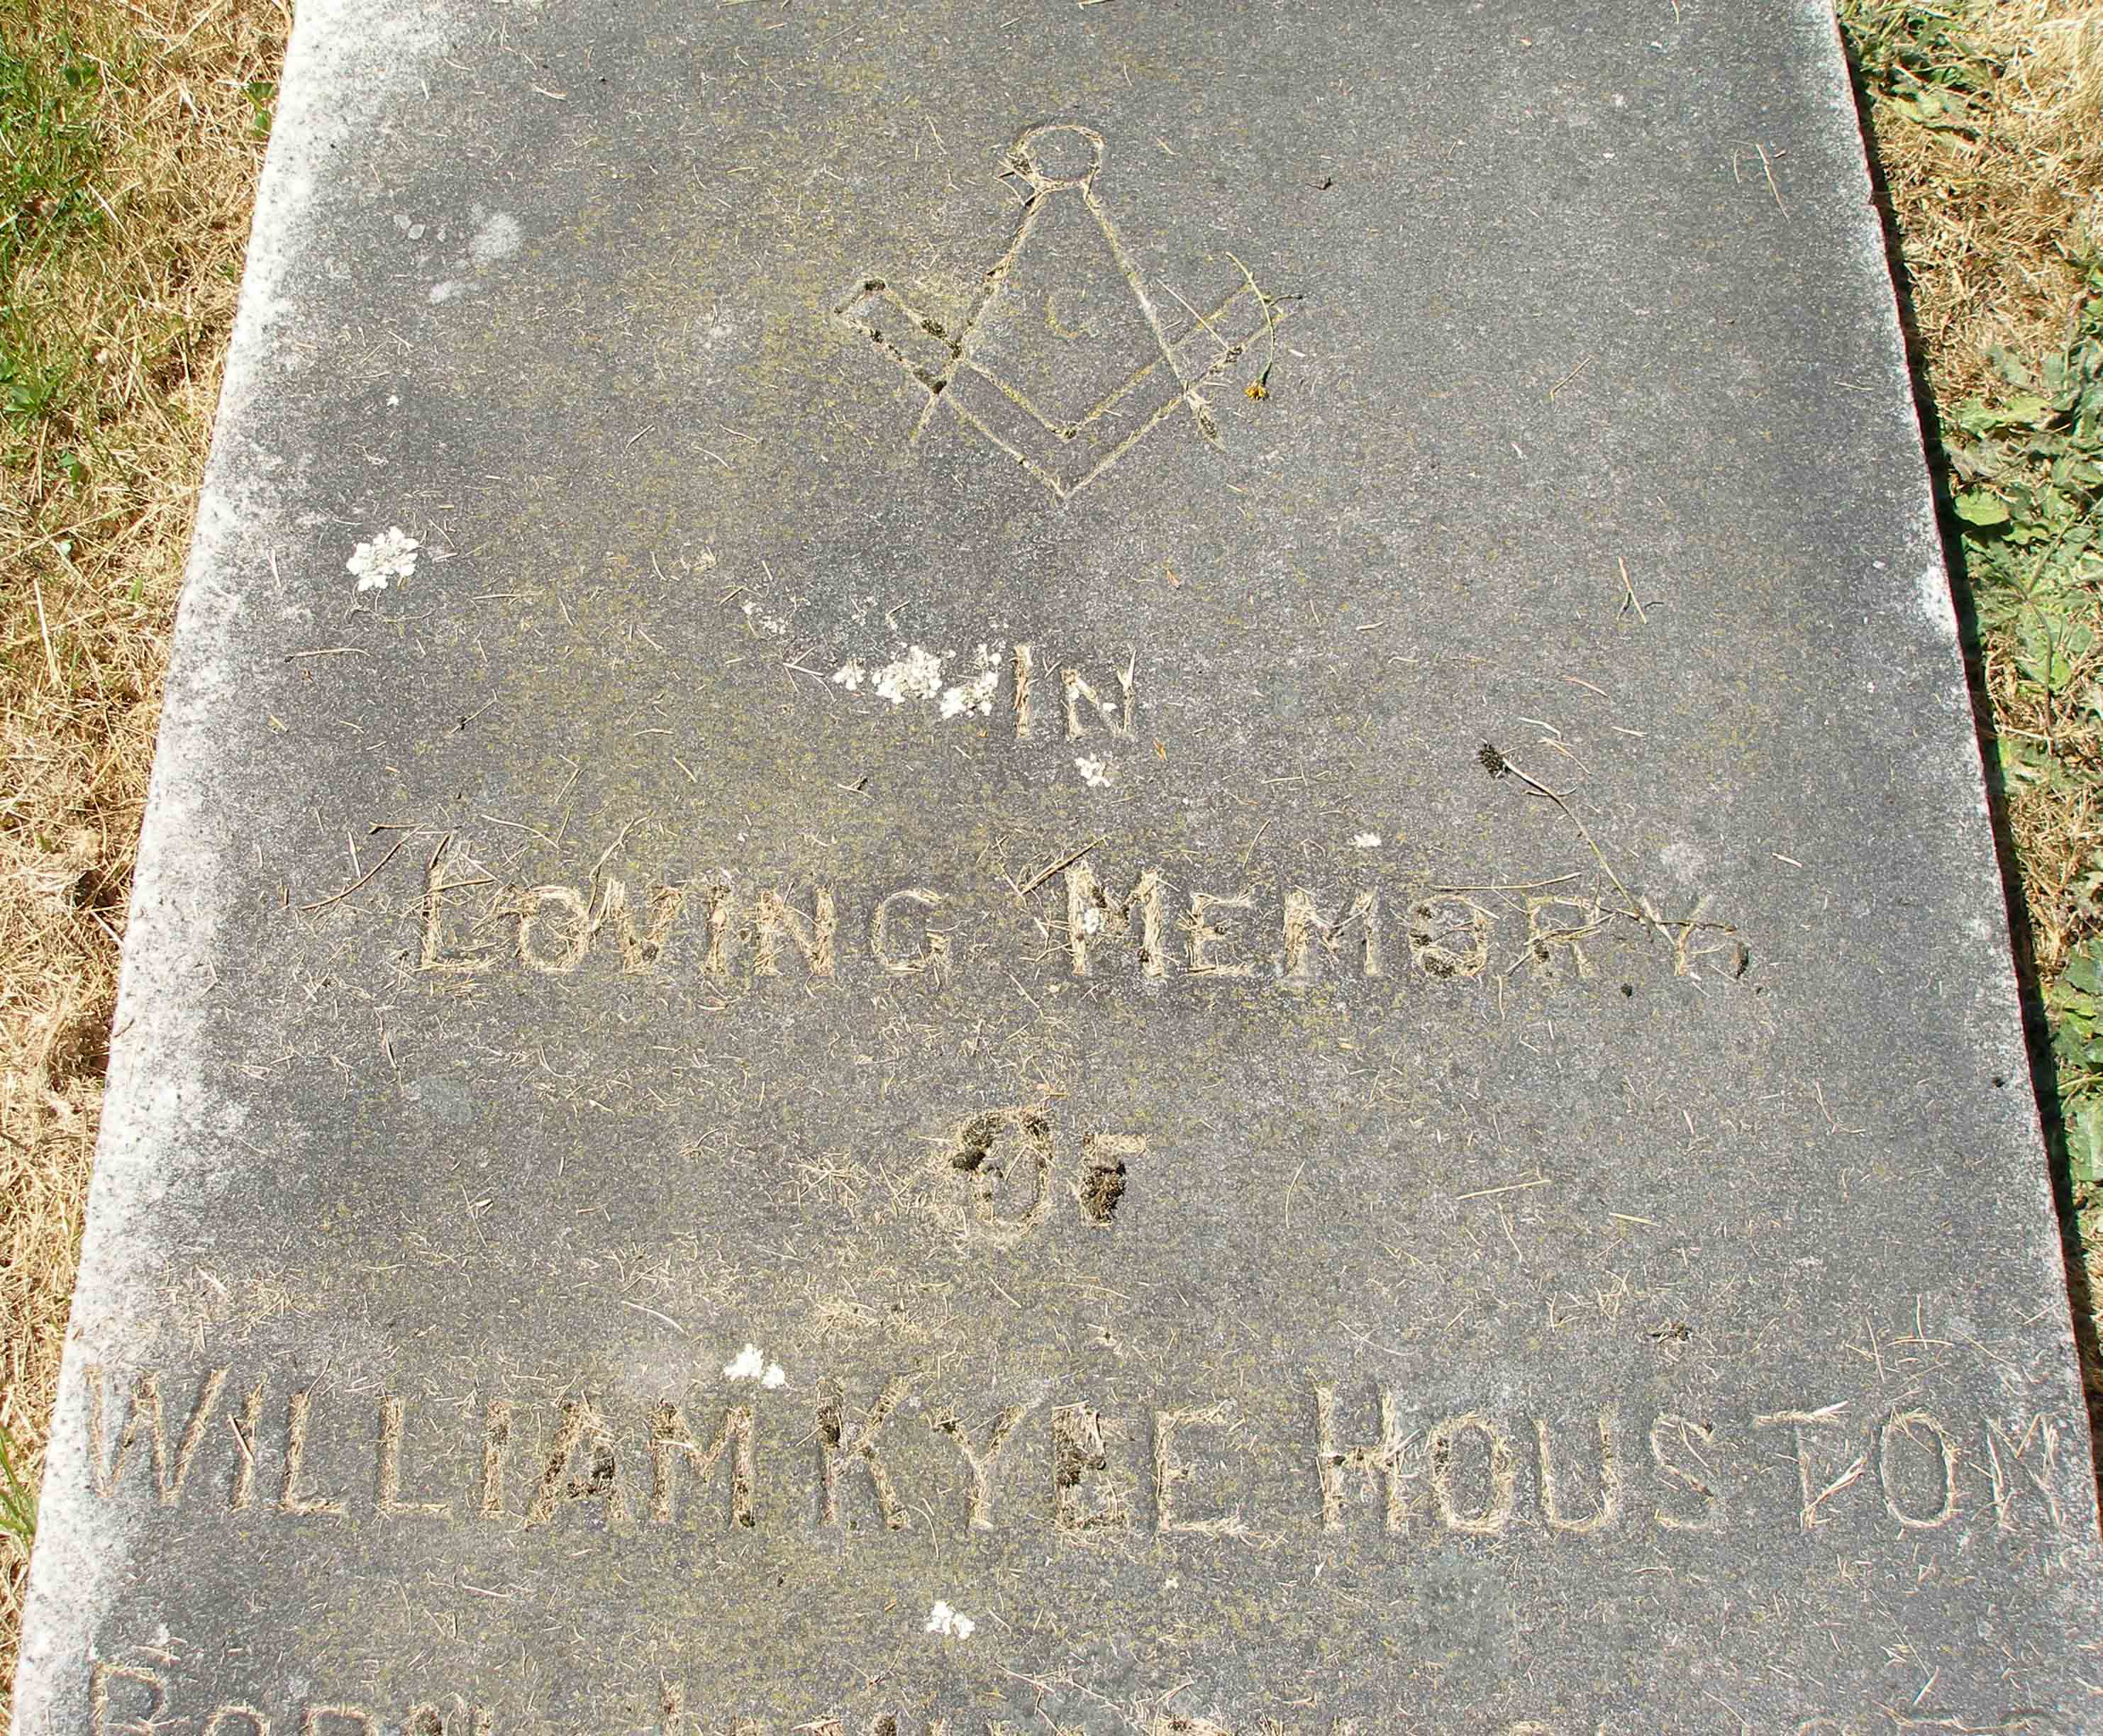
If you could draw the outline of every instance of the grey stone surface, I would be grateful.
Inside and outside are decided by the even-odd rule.
[[[176,649],[17,1698],[21,1736],[504,1736],[531,1731],[1847,1732],[2095,1728],[2099,1575],[2089,1444],[1953,619],[1856,125],[1830,17],[1808,0],[1567,4],[425,5],[302,9]]]

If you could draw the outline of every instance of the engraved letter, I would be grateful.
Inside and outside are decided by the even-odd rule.
[[[1054,1477],[1054,1521],[1056,1529],[1063,1533],[1127,1530],[1131,1517],[1121,1476],[1109,1464],[1109,1447],[1124,1434],[1123,1424],[1102,1418],[1089,1405],[1077,1404],[1055,1408],[1052,1414]],[[1099,1482],[1096,1498],[1091,1503],[1083,1487],[1092,1478]]]
[[[905,1721],[892,1714],[882,1713],[873,1716],[865,1727],[866,1736],[905,1736]],[[849,1736],[847,1729],[837,1718],[827,1717],[794,1727],[797,1736]],[[740,1720],[731,1727],[731,1736],[766,1736],[760,1723]],[[931,1717],[926,1727],[926,1736],[948,1736],[949,1726],[945,1720]],[[989,1736],[1005,1736],[1014,1726],[994,1720],[985,1725]]]
[[[614,1441],[598,1410],[586,1398],[564,1401],[556,1437],[539,1485],[524,1519],[527,1529],[545,1525],[553,1519],[561,1500],[574,1502],[597,1496],[602,1499],[609,1525],[625,1524],[629,1517]],[[587,1450],[589,1463],[580,1476],[568,1476],[571,1459],[581,1447]]]
[[[298,1486],[304,1471],[304,1459],[309,1436],[312,1393],[304,1389],[293,1392],[287,1401],[287,1443],[283,1476],[280,1490],[279,1511],[287,1514],[343,1516],[345,1510],[341,1502],[302,1493]]]
[[[1823,1502],[1854,1483],[1866,1470],[1867,1452],[1857,1455],[1839,1475],[1822,1488],[1816,1490],[1805,1427],[1814,1425],[1838,1426],[1838,1414],[1846,1408],[1844,1402],[1830,1405],[1814,1412],[1790,1411],[1758,1415],[1754,1419],[1756,1427],[1788,1424],[1793,1428],[1801,1500],[1800,1525],[1806,1532],[1823,1521],[1817,1510]]]
[[[1581,938],[1601,926],[1602,911],[1597,900],[1543,895],[1526,899],[1527,924],[1526,941],[1532,977],[1549,981],[1562,975],[1552,955],[1558,948],[1567,950],[1570,965],[1581,981],[1591,979],[1595,973],[1581,944]],[[1554,919],[1544,921],[1541,913],[1558,908],[1576,912],[1575,923],[1567,926]]]
[[[870,921],[870,952],[882,970],[894,975],[909,975],[932,969],[939,974],[947,964],[950,944],[946,936],[929,930],[924,945],[918,953],[901,955],[893,952],[888,932],[894,908],[904,904],[930,909],[943,903],[943,895],[930,888],[909,888],[890,895],[876,905]]]
[[[728,954],[731,926],[734,914],[732,895],[727,886],[711,885],[705,892],[708,940],[703,968],[707,974],[726,977],[731,971]]]
[[[1011,1406],[1002,1411],[991,1427],[984,1450],[976,1449],[961,1419],[951,1414],[930,1423],[954,1441],[972,1474],[972,1485],[967,1508],[967,1528],[976,1530],[997,1530],[990,1517],[993,1498],[992,1476],[1013,1432],[1038,1401],[1034,1400],[1027,1404]]]
[[[259,1440],[264,1387],[260,1382],[244,1395],[239,1414],[233,1421],[234,1441],[240,1455],[229,1489],[229,1506],[231,1511],[245,1511],[252,1503],[256,1468],[256,1445]]]
[[[1206,1519],[1178,1518],[1175,1511],[1176,1488],[1194,1477],[1196,1463],[1179,1454],[1176,1436],[1185,1427],[1224,1426],[1230,1421],[1231,1406],[1225,1401],[1219,1401],[1199,1410],[1154,1412],[1154,1464],[1158,1532],[1241,1536],[1247,1530],[1238,1507],[1227,1514]]]
[[[300,1728],[300,1736],[322,1736],[325,1722],[356,1725],[361,1736],[379,1736],[377,1720],[369,1710],[351,1703],[311,1705],[305,1709]]]
[[[949,1167],[970,1177],[967,1225],[975,1238],[1003,1249],[1016,1245],[1042,1223],[1049,1205],[1047,1177],[1053,1152],[1052,1126],[1043,1109],[1026,1107],[989,1111],[972,1117],[960,1131],[958,1148],[949,1158]],[[1017,1161],[1030,1166],[1032,1190],[1029,1202],[1019,1215],[1004,1219],[998,1212],[998,1196],[1003,1181]],[[1005,1142],[1011,1151],[1019,1146],[1021,1157],[994,1157],[1004,1133],[1018,1136]]]
[[[1936,1529],[1952,1520],[1956,1512],[1958,1449],[1954,1441],[1941,1424],[1925,1411],[1914,1410],[1893,1414],[1880,1429],[1878,1463],[1880,1482],[1887,1512],[1904,1528],[1921,1530]],[[1918,1441],[1918,1430],[1932,1436],[1938,1450],[1941,1483],[1941,1500],[1935,1510],[1924,1515],[1908,1513],[1902,1504],[1893,1467],[1893,1444],[1895,1434],[1910,1442]]]
[[[1545,1419],[1536,1419],[1541,1480],[1540,1494],[1543,1519],[1550,1530],[1567,1534],[1589,1534],[1611,1526],[1618,1513],[1621,1484],[1615,1429],[1612,1410],[1602,1407],[1598,1421],[1600,1445],[1599,1498],[1591,1512],[1574,1517],[1563,1510],[1561,1480],[1552,1456],[1548,1426]]]
[[[1095,711],[1099,720],[1105,723],[1112,736],[1128,740],[1136,739],[1135,654],[1129,655],[1125,666],[1116,673],[1123,701],[1104,701],[1088,685],[1077,668],[1066,667],[1060,672],[1065,699],[1065,736],[1069,741],[1083,739],[1089,726],[1083,721],[1079,708],[1084,701]]]
[[[898,1499],[887,1470],[878,1456],[874,1441],[895,1408],[904,1399],[914,1377],[905,1374],[894,1379],[885,1386],[862,1424],[852,1435],[847,1434],[843,1420],[844,1392],[831,1383],[822,1390],[817,1431],[821,1454],[821,1522],[829,1525],[840,1523],[837,1485],[846,1460],[855,1456],[865,1461],[887,1528],[895,1530],[908,1528],[907,1512]]]
[[[1136,1159],[1145,1155],[1148,1146],[1143,1135],[1090,1133],[1083,1136],[1078,1194],[1084,1220],[1098,1228],[1109,1228],[1127,1186],[1127,1158]]]
[[[1438,895],[1414,902],[1408,908],[1408,941],[1413,961],[1429,975],[1443,978],[1478,976],[1489,961],[1490,915],[1471,901],[1455,895]]]
[[[92,1736],[153,1736],[167,1702],[163,1680],[158,1673],[146,1669],[124,1667],[104,1659],[93,1662],[90,1673],[90,1705]],[[113,1716],[111,1684],[120,1681],[131,1683],[145,1689],[149,1703],[136,1717],[127,1718]]]
[[[1248,909],[1253,907],[1253,899],[1247,894],[1229,896],[1195,892],[1191,895],[1189,912],[1181,924],[1189,935],[1189,969],[1194,973],[1226,978],[1246,978],[1256,975],[1258,968],[1254,962],[1216,958],[1212,949],[1216,943],[1232,944],[1227,930],[1211,926],[1206,918],[1212,909]]]
[[[512,1406],[509,1401],[492,1401],[487,1408],[481,1478],[479,1516],[487,1520],[505,1516],[504,1480],[509,1450]]]
[[[230,1726],[237,1725],[245,1726],[245,1736],[269,1736],[270,1725],[268,1717],[260,1708],[247,1704],[228,1703],[216,1707],[205,1725],[202,1736],[233,1736]]]
[[[639,932],[632,914],[626,888],[620,881],[609,877],[603,886],[593,930],[610,922],[614,926],[621,956],[624,974],[644,972],[660,957],[666,940],[683,907],[688,891],[687,886],[661,885],[651,890],[651,922],[647,932]]]
[[[1353,899],[1342,919],[1333,925],[1322,917],[1312,891],[1296,888],[1287,894],[1284,904],[1284,956],[1282,982],[1289,988],[1306,988],[1315,979],[1320,952],[1336,953],[1353,923],[1363,922],[1363,958],[1364,976],[1373,979],[1383,975],[1379,896],[1376,891],[1362,891]]]
[[[1077,977],[1090,975],[1091,943],[1105,937],[1121,937],[1129,931],[1131,912],[1136,904],[1141,913],[1140,958],[1142,975],[1149,979],[1163,978],[1167,972],[1163,940],[1163,911],[1158,872],[1151,868],[1141,873],[1131,894],[1114,904],[1085,859],[1066,868],[1067,920],[1072,974]]]
[[[758,936],[757,974],[766,976],[780,976],[779,952],[783,936],[791,939],[804,959],[810,975],[815,978],[830,978],[834,971],[834,935],[838,921],[834,902],[828,889],[814,888],[812,915],[807,919],[774,890],[762,893],[754,909]]]
[[[596,925],[589,899],[574,888],[562,885],[545,885],[526,890],[515,907],[518,921],[517,950],[521,961],[534,971],[545,975],[570,974],[579,969],[587,955]],[[550,906],[559,913],[559,921],[567,929],[552,951],[538,951],[536,937],[549,919],[542,913]]]
[[[87,1370],[89,1389],[89,1453],[91,1481],[99,1495],[109,1498],[135,1441],[143,1417],[149,1432],[148,1448],[159,1505],[172,1507],[176,1503],[229,1372],[225,1367],[210,1370],[202,1380],[176,1449],[171,1472],[165,1440],[162,1405],[156,1372],[143,1370],[136,1378],[132,1402],[114,1450],[105,1467],[105,1372],[97,1366]]]
[[[1668,1429],[1676,1429],[1688,1451],[1701,1461],[1705,1476],[1710,1470],[1696,1438],[1704,1444],[1714,1442],[1714,1427],[1669,1414],[1658,1416],[1649,1431],[1649,1447],[1653,1461],[1662,1477],[1695,1494],[1708,1503],[1707,1511],[1699,1517],[1690,1518],[1669,1512],[1661,1505],[1656,1512],[1656,1521],[1661,1528],[1671,1530],[1703,1531],[1718,1529],[1724,1512],[1720,1497],[1714,1485],[1683,1466],[1670,1463],[1666,1455],[1665,1441]]]
[[[670,1524],[674,1519],[675,1476],[681,1457],[691,1460],[696,1481],[706,1486],[727,1447],[734,1447],[730,1473],[730,1518],[732,1524],[749,1528],[755,1525],[752,1499],[757,1478],[753,1413],[747,1406],[727,1410],[714,1441],[705,1450],[694,1439],[680,1410],[668,1401],[657,1408],[651,1445],[652,1473],[651,1518],[658,1524]]]
[[[1386,1388],[1379,1389],[1378,1398],[1381,1438],[1376,1445],[1340,1448],[1336,1444],[1333,1389],[1318,1383],[1314,1389],[1318,1442],[1316,1459],[1325,1530],[1340,1531],[1345,1528],[1346,1504],[1344,1472],[1358,1472],[1364,1491],[1370,1493],[1376,1474],[1383,1481],[1385,1493],[1385,1529],[1390,1533],[1400,1533],[1405,1527],[1407,1505],[1402,1472],[1404,1440],[1400,1431],[1394,1395]]]
[[[451,1502],[407,1503],[401,1500],[401,1452],[405,1429],[404,1401],[398,1396],[383,1396],[380,1402],[376,1509],[380,1516],[420,1515],[443,1517],[451,1516]]]
[[[469,886],[488,884],[489,877],[459,881],[446,881],[442,877],[445,858],[451,843],[450,836],[441,841],[427,865],[424,909],[420,948],[420,967],[425,970],[472,974],[500,963],[501,956],[490,942],[479,943],[475,950],[446,955],[442,932],[442,894]]]
[[[402,1723],[402,1736],[447,1736],[449,1720],[438,1706],[426,1703],[411,1707]],[[485,1705],[469,1707],[458,1694],[452,1696],[452,1704],[463,1709],[469,1719],[469,1736],[492,1736],[494,1724],[492,1710]]]
[[[1016,740],[1029,739],[1034,732],[1034,652],[1030,645],[1019,642],[1013,646],[1013,713]]]
[[[1478,1536],[1501,1534],[1513,1514],[1515,1496],[1514,1455],[1509,1441],[1486,1415],[1473,1412],[1446,1419],[1434,1426],[1426,1436],[1433,1504],[1440,1519],[1450,1529]],[[1463,1436],[1471,1433],[1481,1436],[1487,1448],[1490,1490],[1487,1506],[1478,1513],[1462,1511],[1457,1491],[1457,1446]]]
[[[2058,1431],[2050,1419],[2040,1414],[2034,1416],[2018,1443],[1996,1422],[1989,1420],[1987,1429],[1989,1474],[1992,1486],[1997,1530],[2005,1533],[2015,1530],[2014,1499],[2016,1486],[2001,1456],[2004,1447],[2013,1466],[2023,1471],[2043,1500],[2054,1532],[2062,1529],[2063,1515],[2054,1482]]]

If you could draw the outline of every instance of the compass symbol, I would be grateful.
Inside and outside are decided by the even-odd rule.
[[[1030,188],[1021,221],[1005,255],[988,271],[963,326],[951,330],[916,309],[882,278],[867,278],[832,316],[868,338],[927,393],[910,437],[915,444],[945,409],[1065,500],[1100,476],[1154,428],[1183,409],[1202,437],[1217,444],[1217,429],[1201,390],[1283,319],[1284,309],[1248,280],[1207,312],[1183,303],[1189,328],[1173,337],[1094,186],[1104,165],[1105,140],[1095,130],[1068,122],[1029,127],[1009,148],[1008,163]]]

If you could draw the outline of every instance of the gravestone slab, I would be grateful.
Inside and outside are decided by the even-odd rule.
[[[331,3],[300,13],[177,640],[18,1688],[20,1736],[506,1736],[532,1731],[1360,1733],[2071,1731],[2097,1723],[2099,1570],[2089,1441],[1954,624],[1860,137],[1831,19],[1810,0],[1387,4]]]

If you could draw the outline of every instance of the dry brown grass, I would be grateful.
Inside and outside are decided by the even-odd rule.
[[[1948,19],[1951,40],[1937,42],[1933,27],[1903,31],[1922,47],[1909,69],[1934,90],[1927,99],[1877,106],[1872,127],[1911,282],[1914,310],[1936,402],[1953,406],[1985,387],[1993,346],[2032,357],[2067,340],[2081,282],[2074,260],[2103,246],[2103,7],[2095,0],[1856,0],[1844,8],[1859,53],[1873,64],[1906,20]],[[1945,85],[1933,78],[1939,66],[1952,78]]]
[[[153,736],[170,622],[207,443],[263,141],[250,88],[275,81],[290,14],[277,0],[124,5],[109,0],[0,0],[0,43],[64,124],[84,126],[85,189],[97,214],[93,229],[67,226],[64,186],[39,191],[33,166],[24,202],[11,216],[20,251],[0,328],[0,357],[64,382],[50,412],[0,418],[0,1414],[34,1479],[59,1358],[98,1112],[120,936]],[[0,1535],[0,1682],[10,1681],[24,1563],[16,1540]],[[14,166],[41,147],[18,109],[1,158]]]
[[[1887,172],[1904,229],[1906,260],[1915,282],[1918,319],[1936,402],[1949,406],[1994,390],[1986,357],[1994,344],[2029,358],[2066,342],[2081,293],[2078,260],[2103,254],[2103,2],[2030,0],[2025,4],[1976,7],[1977,39],[2006,65],[1981,140],[1914,127],[1888,129]],[[2086,775],[2011,784],[2007,805],[2042,979],[2055,979],[2071,945],[2096,932],[2103,914],[2079,887],[2103,857],[2103,720],[2079,699],[2089,684],[2074,680],[2056,696],[2019,677],[2008,644],[1988,638],[1986,682],[1998,726],[2048,744],[2056,761]]]

